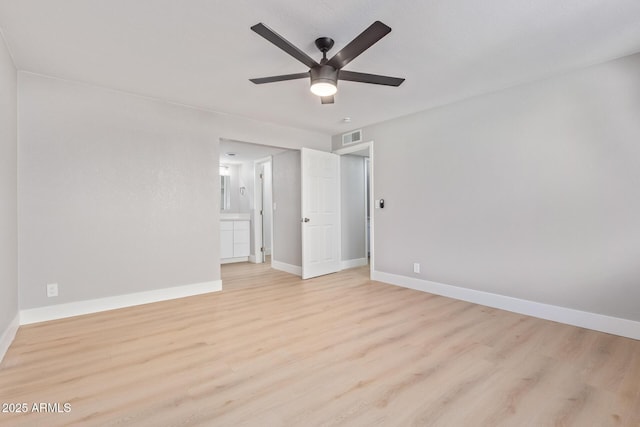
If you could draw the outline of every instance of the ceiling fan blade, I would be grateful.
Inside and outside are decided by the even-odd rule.
[[[365,73],[362,73],[344,70],[340,70],[338,76],[339,80],[374,84],[383,85],[394,86],[396,87],[403,83],[405,79]]]
[[[337,69],[341,69],[358,56],[382,38],[391,31],[391,28],[379,21],[375,21],[375,22],[354,39],[328,61],[327,64]]]
[[[324,104],[333,104],[334,102],[334,97],[332,94],[331,96],[327,96],[321,97],[321,103]]]
[[[259,23],[251,27],[252,30],[278,47],[309,67],[312,68],[319,65],[319,64],[305,53],[268,27],[261,23]]]
[[[260,84],[276,82],[283,81],[299,79],[305,78],[309,78],[309,72],[302,73],[298,73],[285,75],[281,75],[261,78],[248,79],[252,82],[256,84]]]

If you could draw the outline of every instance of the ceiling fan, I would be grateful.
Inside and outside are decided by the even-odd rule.
[[[327,59],[326,53],[334,46],[334,40],[328,37],[321,37],[315,40],[316,47],[322,52],[323,56],[319,63],[314,60],[301,50],[262,23],[257,24],[251,27],[252,30],[310,68],[307,72],[259,78],[249,80],[256,84],[260,84],[306,78],[310,78],[311,84],[310,91],[321,98],[322,104],[334,104],[334,95],[337,91],[337,81],[340,80],[398,87],[405,79],[343,70],[346,65],[390,32],[391,28],[377,20],[331,58]]]

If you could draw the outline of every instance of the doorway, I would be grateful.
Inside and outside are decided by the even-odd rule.
[[[341,205],[342,229],[342,269],[357,267],[368,265],[370,275],[374,268],[374,233],[373,168],[374,164],[373,153],[373,141],[351,145],[333,152],[341,156],[341,183],[342,201]]]
[[[272,182],[273,170],[272,158],[291,151],[290,149],[221,138],[219,144],[219,158],[221,181],[220,228],[221,264],[248,262],[254,263],[268,261],[273,247],[277,240],[273,232],[273,211],[270,207],[274,191]],[[264,181],[255,178],[261,174],[265,177]],[[261,171],[256,173],[257,166]]]

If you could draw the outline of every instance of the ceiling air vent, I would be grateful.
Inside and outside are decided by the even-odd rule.
[[[342,135],[342,145],[344,146],[361,142],[362,140],[362,130],[356,130]]]

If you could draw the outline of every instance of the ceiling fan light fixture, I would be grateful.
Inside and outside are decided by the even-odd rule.
[[[334,83],[330,82],[315,82],[311,84],[310,91],[314,94],[321,97],[334,95],[337,92],[337,88]]]
[[[330,96],[334,95],[337,91],[338,71],[333,67],[326,65],[320,65],[322,66],[315,67],[310,70],[311,82],[310,91],[314,94],[321,97]]]

